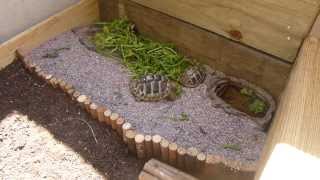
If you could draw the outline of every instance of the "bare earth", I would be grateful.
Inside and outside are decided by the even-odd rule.
[[[132,180],[137,179],[138,175],[142,168],[144,162],[137,159],[127,153],[127,148],[110,128],[94,120],[66,95],[59,90],[54,89],[26,72],[23,68],[21,62],[15,62],[0,72],[0,179],[6,179],[10,180],[21,179],[99,179],[122,180]]]
[[[104,57],[96,53],[85,48],[79,41],[79,35],[72,32],[66,32],[35,49],[26,58],[39,65],[44,70],[74,85],[82,93],[90,96],[94,101],[111,108],[112,111],[119,112],[124,118],[135,126],[137,130],[146,134],[158,134],[187,148],[193,146],[204,152],[214,154],[220,155],[230,160],[237,160],[246,163],[256,163],[258,159],[266,138],[266,134],[258,128],[250,119],[225,113],[222,109],[216,108],[212,106],[212,101],[206,96],[206,85],[204,84],[196,88],[191,89],[183,88],[184,92],[181,98],[173,102],[169,102],[165,101],[153,103],[143,102],[136,102],[129,91],[128,86],[130,75],[126,68],[121,65],[117,59]],[[42,58],[51,49],[69,47],[71,50],[62,50],[59,57],[55,58]],[[182,114],[186,114],[190,121],[178,121]],[[227,145],[235,145],[241,149],[239,150],[224,148]]]

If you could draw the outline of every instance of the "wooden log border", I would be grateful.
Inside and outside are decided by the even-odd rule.
[[[45,72],[37,65],[28,60],[26,60],[22,54],[17,50],[18,58],[29,72],[34,74],[54,88],[58,88],[65,93],[82,108],[95,120],[101,123],[104,123],[109,126],[121,137],[123,143],[127,144],[129,151],[140,159],[148,160],[152,158],[155,158],[180,169],[190,172],[200,174],[209,168],[218,169],[217,176],[221,177],[221,172],[224,177],[245,177],[243,179],[252,179],[255,173],[256,167],[250,165],[243,168],[243,165],[237,162],[230,162],[223,158],[212,155],[207,155],[199,151],[194,147],[190,147],[187,149],[178,145],[174,142],[171,142],[158,135],[154,135],[144,134],[135,130],[130,123],[125,120],[120,114],[113,112],[107,107],[100,105],[96,102],[91,101],[89,96],[82,93],[71,84],[59,78]],[[226,176],[224,174],[228,172]]]

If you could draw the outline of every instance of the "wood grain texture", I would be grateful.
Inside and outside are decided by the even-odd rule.
[[[59,34],[77,26],[86,25],[98,20],[99,16],[98,1],[96,0],[81,0],[81,1],[52,16],[36,25],[30,28],[9,40],[0,45],[0,69],[11,63],[14,59],[16,50],[19,49],[24,53],[26,53],[36,47],[42,43]]]
[[[295,58],[303,38],[307,35],[319,10],[320,1],[307,0],[303,1],[299,0],[232,0],[174,0],[164,0],[160,1],[156,0],[132,0],[132,1],[167,14],[232,39],[241,41],[243,43],[292,62]]]
[[[318,171],[320,166],[320,92],[320,40],[315,37],[308,37],[305,41],[293,69],[287,86],[281,98],[281,101],[273,122],[264,151],[256,178],[261,180],[270,179],[320,179]]]
[[[163,42],[169,42],[175,44],[182,53],[201,62],[209,65],[213,68],[221,71],[229,75],[245,79],[265,89],[275,97],[279,97],[284,87],[291,68],[291,64],[285,63],[276,58],[229,40],[223,37],[172,17],[149,8],[144,7],[131,1],[125,1],[125,8],[128,18],[135,23],[138,31],[142,34],[156,40]],[[103,14],[108,14],[112,9],[104,10]]]
[[[150,159],[144,166],[143,171],[159,179],[164,180],[196,180],[198,179],[194,177],[166,164],[154,159]]]

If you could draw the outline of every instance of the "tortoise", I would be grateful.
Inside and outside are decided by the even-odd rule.
[[[194,66],[191,66],[187,68],[180,78],[179,82],[185,87],[192,88],[194,88],[198,86],[204,82],[206,78],[206,74],[205,70],[202,66],[198,65]]]
[[[149,74],[151,75],[146,75],[139,79],[132,79],[130,82],[129,87],[130,91],[137,101],[159,101],[164,99],[174,101],[177,97],[177,88],[176,84],[169,80],[166,76],[157,74]]]

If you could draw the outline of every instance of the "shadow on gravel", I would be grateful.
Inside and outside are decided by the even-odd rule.
[[[119,137],[108,127],[90,118],[89,115],[78,106],[68,97],[59,90],[50,87],[40,80],[26,72],[19,61],[16,61],[0,72],[0,119],[4,119],[9,114],[16,111],[26,115],[36,123],[50,131],[57,140],[72,148],[76,152],[80,154],[83,158],[107,178],[118,180],[128,180],[137,179],[139,173],[143,166],[144,162],[136,159],[135,157],[128,155],[127,149],[121,142]],[[97,143],[94,137],[96,137]]]

